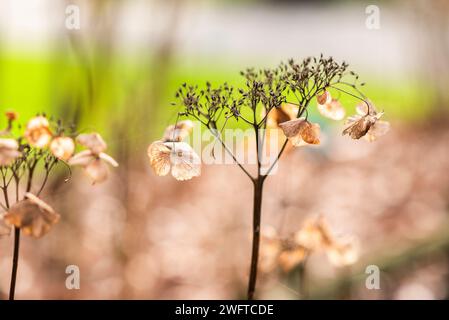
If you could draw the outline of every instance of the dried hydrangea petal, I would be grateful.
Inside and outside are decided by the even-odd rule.
[[[304,261],[307,255],[307,254],[306,250],[302,247],[297,247],[292,249],[283,251],[281,253],[279,256],[278,261],[280,266],[285,273],[289,272],[295,268]]]
[[[350,120],[348,125],[343,131],[343,135],[349,134],[348,135],[353,139],[359,139],[366,135],[368,131],[371,127],[373,124],[368,117],[370,116],[364,116],[355,121]]]
[[[148,149],[147,153],[150,160],[150,164],[154,171],[158,176],[163,176],[167,175],[170,171],[171,166],[170,159],[170,155],[171,149],[165,145],[163,141],[156,141],[151,144]]]
[[[113,167],[118,167],[119,165],[117,161],[107,154],[105,153],[100,153],[99,156],[99,158],[107,163]]]
[[[29,193],[26,194],[26,199],[19,202],[10,208],[10,210],[5,214],[4,219],[6,223],[21,229],[24,234],[37,238],[42,237],[50,231],[53,225],[59,221],[60,215],[53,210],[50,206],[37,197]]]
[[[19,146],[17,141],[14,139],[6,139],[0,138],[0,166],[8,166],[12,164],[17,158],[21,156],[21,154],[18,150]]]
[[[320,144],[320,138],[319,140],[320,132],[320,128],[319,124],[315,123],[310,123],[306,121],[302,126],[302,128],[300,132],[301,137],[306,143],[311,144]]]
[[[171,172],[174,178],[181,181],[191,179],[201,174],[201,161],[199,157],[191,147],[186,143],[181,142],[175,143],[171,143],[169,142],[164,144],[171,148],[170,156],[170,160],[172,167]]]
[[[287,138],[292,138],[298,135],[300,132],[304,123],[306,122],[305,118],[297,118],[299,119],[295,119],[280,123],[279,125],[282,130]]]
[[[317,94],[316,98],[319,105],[323,105],[331,102],[332,100],[332,98],[330,92],[326,90],[324,90],[321,94]]]
[[[72,157],[68,162],[69,165],[73,166],[77,165],[85,167],[86,166],[95,159],[95,155],[93,154],[91,150],[83,150]]]
[[[296,119],[299,109],[300,108],[296,105],[288,103],[284,103],[279,107],[271,109],[267,117],[266,124],[267,129],[279,129],[281,123],[284,123],[290,120]],[[265,115],[264,111],[262,112],[262,119]]]
[[[330,119],[338,121],[343,119],[345,115],[345,110],[341,104],[337,99],[333,99],[328,103],[322,104],[318,104],[317,107],[321,115]]]
[[[300,118],[292,120],[279,124],[287,138],[289,138],[294,146],[301,146],[305,144],[320,144],[319,134],[320,136],[320,128],[319,124],[313,124],[307,121],[303,118]]]
[[[49,127],[49,121],[43,116],[38,116],[33,118],[28,122],[25,133],[25,137],[30,145],[39,148],[43,148],[49,145],[49,144],[52,139],[52,134]]]
[[[73,139],[69,137],[58,137],[54,139],[53,140],[50,145],[50,150],[55,157],[62,160],[66,161],[71,158],[75,150],[75,145]]]
[[[163,140],[165,142],[173,141],[176,142],[180,142],[184,140],[192,131],[194,126],[193,122],[189,120],[179,121],[176,125],[172,125],[168,127],[167,127],[164,133]]]
[[[327,248],[326,253],[330,262],[337,267],[341,267],[351,265],[358,261],[359,255],[358,247],[355,240],[351,238],[341,239],[337,242]]]
[[[315,219],[307,220],[302,228],[295,234],[294,239],[295,243],[310,250],[317,250],[322,249],[328,246],[333,242],[333,238],[329,227],[327,221],[322,217]]]
[[[366,135],[364,137],[367,141],[371,142],[375,141],[378,137],[385,135],[390,129],[390,123],[386,121],[381,121],[379,120],[374,123],[368,131]]]
[[[86,173],[91,179],[93,184],[101,183],[107,180],[109,174],[109,170],[107,165],[99,158],[98,158],[96,159],[95,159],[91,162],[84,168]]]
[[[68,164],[73,166],[78,165],[83,167],[86,173],[91,179],[94,185],[95,184],[103,182],[108,178],[109,174],[109,169],[107,163],[114,167],[118,167],[118,164],[113,158],[108,155],[104,153],[96,154],[89,150],[85,150],[80,152],[71,158],[68,162]]]
[[[101,136],[97,133],[91,133],[87,134],[80,134],[76,139],[80,144],[89,149],[95,154],[99,154],[107,149],[107,145],[106,143]]]

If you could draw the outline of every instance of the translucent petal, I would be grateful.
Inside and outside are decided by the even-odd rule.
[[[318,104],[318,109],[321,114],[325,117],[338,121],[343,119],[345,115],[345,110],[339,101],[335,99],[332,99],[332,101],[328,103],[322,104]]]
[[[53,140],[50,145],[50,149],[53,155],[58,158],[66,161],[67,160],[71,158],[75,150],[75,145],[73,140],[69,137],[58,137],[54,139]]]
[[[172,141],[178,142],[182,141],[192,132],[194,125],[192,121],[188,120],[178,122],[176,125],[172,125],[166,128],[163,138],[164,143],[165,142]]]
[[[148,149],[147,153],[150,160],[150,164],[153,169],[157,175],[162,176],[167,175],[170,171],[171,164],[170,163],[170,155],[171,149],[165,145],[162,141],[156,141],[151,144]]]
[[[95,154],[99,154],[107,149],[107,145],[106,143],[101,136],[97,133],[91,133],[87,134],[80,134],[76,139],[80,144],[89,149]]]
[[[201,174],[201,161],[199,157],[191,147],[186,143],[181,142],[175,143],[169,143],[164,144],[166,145],[172,145],[172,149],[170,155],[170,159],[172,167],[172,174],[175,179],[180,180],[188,180]]]
[[[107,163],[114,167],[118,167],[119,165],[117,161],[107,154],[105,153],[100,153],[98,157]]]
[[[107,165],[100,159],[96,159],[90,163],[85,167],[85,171],[87,175],[91,178],[93,184],[96,184],[101,183],[107,180],[109,174],[109,170]]]

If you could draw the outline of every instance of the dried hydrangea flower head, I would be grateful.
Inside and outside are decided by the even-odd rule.
[[[107,146],[102,137],[97,133],[92,133],[90,134],[82,134],[78,136],[76,140],[82,145],[88,148],[88,149],[78,153],[69,159],[68,163],[73,166],[78,165],[83,167],[86,173],[91,179],[93,184],[101,183],[107,180],[109,173],[108,164],[114,167],[118,167],[118,163],[110,156],[103,152],[106,150]]]
[[[343,107],[340,102],[336,99],[332,98],[329,91],[325,90],[322,94],[317,94],[317,108],[321,115],[327,118],[338,121],[343,119],[345,115],[345,111]]]
[[[21,156],[21,152],[19,150],[19,146],[18,142],[14,139],[8,138],[0,138],[0,167],[4,166],[8,166],[12,164],[17,158]]]
[[[44,116],[38,116],[31,119],[27,124],[25,133],[25,137],[30,145],[37,148],[43,148],[48,146],[53,137],[50,129],[50,125],[48,119]]]
[[[260,262],[259,267],[262,272],[270,272],[279,266],[283,272],[288,273],[294,269],[303,262],[304,262],[308,254],[307,249],[296,243],[293,238],[281,239],[274,228],[270,227],[266,227],[262,230],[261,239],[261,243]]]
[[[366,140],[370,141],[370,142],[375,140],[379,137],[387,133],[390,128],[390,124],[386,121],[380,121],[379,119],[383,116],[383,112],[377,112],[373,104],[368,101],[363,102],[356,107],[357,114],[353,116],[348,118],[346,122],[347,127],[343,131],[343,135],[348,134],[351,138],[355,139],[359,139],[366,136]]]
[[[200,175],[201,173],[201,160],[190,145],[184,142],[168,142],[156,141],[151,144],[148,149],[148,156],[150,160],[150,165],[158,176],[165,176],[171,171],[172,176],[177,180],[183,181],[185,180],[189,180]]]
[[[68,137],[61,137],[63,136],[54,138],[50,144],[50,150],[55,157],[61,160],[62,160],[66,161],[70,159],[74,153],[75,149],[75,144],[72,138]]]
[[[333,243],[330,247],[327,248],[326,253],[330,262],[337,267],[342,267],[352,265],[358,261],[359,257],[358,243],[355,238],[349,238],[345,238],[339,239]]]
[[[317,217],[319,218],[308,220],[303,226],[295,235],[294,239],[297,244],[305,248],[310,252],[324,251],[329,259],[330,263],[337,267],[347,266],[355,263],[358,259],[358,248],[356,240],[354,237],[334,237],[326,220],[322,217]]]
[[[322,217],[318,217],[318,218],[306,220],[303,226],[294,236],[295,242],[304,247],[310,250],[318,250],[324,248],[328,246],[333,242],[333,238],[331,234],[330,228],[326,220]]]
[[[291,271],[304,262],[308,254],[308,250],[302,246],[295,243],[290,239],[286,239],[288,240],[283,241],[283,248],[278,258],[279,265],[284,272],[287,273]]]
[[[10,225],[21,229],[25,234],[36,238],[40,238],[49,232],[54,224],[55,224],[60,220],[60,215],[53,210],[49,205],[31,193],[27,193],[25,197],[27,198],[17,203],[11,207],[4,217],[5,222]]]
[[[302,146],[306,144],[311,144],[315,145],[320,143],[319,134],[320,136],[320,128],[319,124],[315,123],[311,123],[304,118],[299,118],[297,119],[291,120],[281,123],[280,126],[284,133],[286,137],[290,139],[290,140],[294,146]]]
[[[162,141],[167,142],[180,142],[190,135],[193,129],[194,125],[192,121],[188,120],[183,120],[174,125],[167,127],[164,133]]]

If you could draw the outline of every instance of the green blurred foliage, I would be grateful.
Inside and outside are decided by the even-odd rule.
[[[208,81],[217,85],[225,81],[232,85],[242,84],[242,79],[236,67],[203,61],[191,63],[187,66],[180,61],[169,64],[165,83],[157,87],[161,90],[158,105],[151,105],[151,86],[159,80],[157,74],[152,74],[155,62],[151,58],[131,56],[109,57],[105,64],[105,57],[98,55],[91,57],[86,67],[73,52],[68,52],[26,53],[5,49],[0,55],[0,110],[16,110],[23,120],[39,112],[51,113],[68,121],[73,121],[76,117],[81,115],[79,126],[87,130],[92,127],[108,136],[115,130],[115,126],[124,121],[140,117],[139,113],[145,113],[149,122],[145,128],[136,128],[131,125],[129,129],[129,137],[149,141],[157,137],[163,128],[176,120],[176,108],[169,104],[174,101],[174,92],[183,83],[203,85]],[[387,119],[397,119],[405,121],[421,121],[432,111],[434,93],[429,85],[418,79],[405,76],[385,79],[377,79],[357,70],[366,84],[362,89],[380,110],[385,110]],[[349,113],[353,112],[352,107],[359,102],[350,96],[341,95],[341,100]],[[316,116],[316,109],[311,107],[311,117]]]

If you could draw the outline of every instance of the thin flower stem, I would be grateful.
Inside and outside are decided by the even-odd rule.
[[[257,179],[253,180],[254,191],[253,198],[253,217],[252,240],[252,249],[250,271],[248,286],[248,291],[247,295],[248,299],[253,301],[256,287],[259,255],[260,240],[261,218],[261,214],[263,195],[263,187],[264,179],[261,173],[261,156],[260,154],[263,149],[263,141],[262,146],[259,134],[259,127],[256,118],[254,118],[254,127],[256,138],[257,166]]]
[[[19,258],[20,240],[20,228],[14,227],[14,244],[13,255],[12,268],[10,285],[9,300],[14,300],[15,294],[16,283],[18,267]],[[31,189],[34,172],[38,162],[38,159],[35,159],[29,167],[27,185],[26,192],[29,192]]]
[[[215,137],[221,144],[227,153],[231,156],[234,161],[249,178],[250,178],[253,182],[254,178],[246,169],[237,159],[234,154],[228,147],[221,138],[217,132],[216,134],[216,129],[213,129],[212,127],[212,132]]]
[[[15,294],[16,280],[17,276],[18,264],[19,255],[20,241],[20,228],[14,227],[14,243],[13,262],[11,278],[9,296],[9,300],[14,300]]]
[[[345,90],[344,90],[332,85],[333,86],[329,86],[332,88],[342,92],[351,96],[362,101],[366,104],[368,109],[367,109],[369,113],[370,107],[370,106],[366,100],[366,99],[363,98],[353,94]]]
[[[261,215],[263,192],[263,181],[262,176],[258,175],[260,176],[254,182],[253,207],[253,218],[252,241],[252,253],[251,258],[250,273],[248,285],[248,292],[247,294],[248,300],[253,300],[256,287],[258,266],[259,254],[260,239],[261,219]]]

